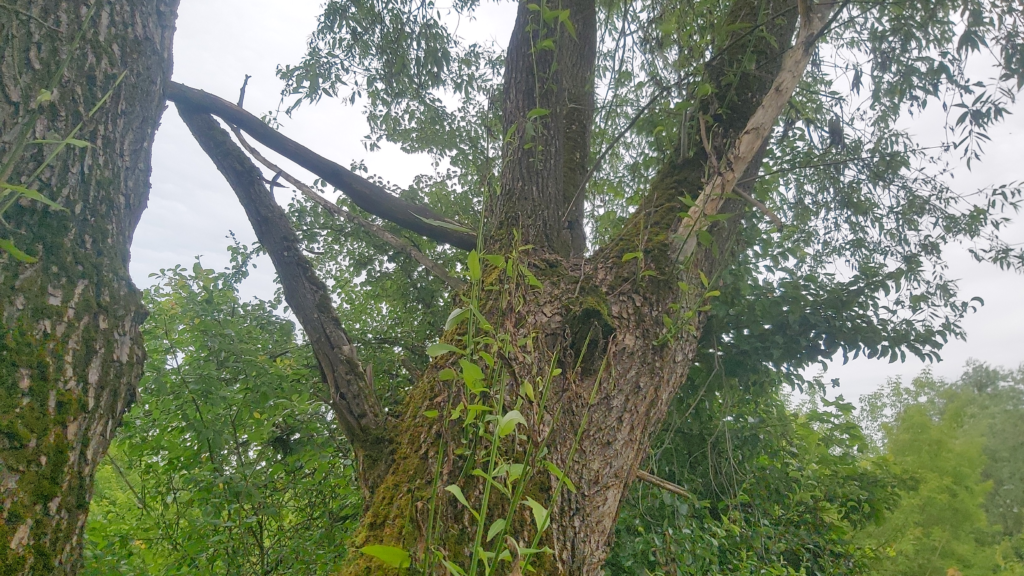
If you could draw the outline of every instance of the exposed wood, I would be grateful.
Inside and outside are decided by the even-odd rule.
[[[311,345],[330,395],[332,408],[341,427],[360,460],[360,478],[364,492],[371,493],[392,462],[385,427],[385,415],[353,346],[336,313],[329,291],[301,250],[301,242],[284,211],[276,202],[258,169],[211,115],[180,101],[177,105],[179,114],[198,142],[231,186],[243,207],[261,244],[272,260],[281,282],[286,301],[298,319]]]
[[[406,254],[443,281],[454,290],[459,291],[467,287],[465,282],[452,276],[444,267],[433,261],[408,240],[391,233],[382,227],[359,216],[329,200],[272,162],[250,145],[238,128],[232,126],[232,130],[241,146],[254,158],[278,176],[284,179],[308,198],[335,216],[361,227],[396,250]]]
[[[392,195],[388,191],[281,134],[250,113],[234,104],[209,93],[171,81],[165,91],[167,99],[176,103],[188,105],[195,110],[214,115],[239,128],[251,136],[257,141],[320,177],[346,195],[359,207],[367,212],[436,241],[467,250],[476,248],[476,238],[473,232],[456,230],[460,225],[424,206],[414,204]]]
[[[829,21],[829,16],[835,4],[830,2],[815,4],[809,0],[799,0],[800,26],[794,45],[783,55],[781,67],[771,87],[726,156],[684,217],[672,232],[676,243],[676,261],[685,261],[693,254],[698,242],[698,234],[709,227],[708,217],[718,214],[721,206],[751,164],[763,152],[765,144],[777,119],[791,98],[814,52],[814,42]]]

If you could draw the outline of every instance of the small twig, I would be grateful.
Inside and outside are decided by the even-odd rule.
[[[636,112],[630,121],[612,140],[604,149],[595,161],[594,164],[584,177],[578,189],[568,207],[566,212],[563,216],[563,220],[568,217],[569,212],[579,196],[583,191],[596,172],[602,165],[608,155],[618,143],[637,123],[651,106],[659,100],[673,85],[669,85],[663,87],[656,92],[649,101]]]
[[[132,494],[134,495],[139,508],[145,510],[146,508],[144,501],[128,479],[122,469],[118,464],[116,460],[112,455],[108,454],[108,458],[116,471]]]
[[[651,484],[664,490],[675,494],[681,497],[689,499],[693,496],[682,487],[642,470],[638,470],[636,474],[636,479]]]
[[[773,221],[780,233],[784,228],[784,222],[771,210],[765,205],[737,186],[733,190],[733,192],[745,200],[760,211],[766,216]]]
[[[43,25],[63,35],[64,30],[56,27],[35,15],[14,6],[12,6],[6,3],[0,2],[0,7],[22,15]]]

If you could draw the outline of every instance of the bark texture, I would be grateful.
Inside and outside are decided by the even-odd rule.
[[[91,3],[71,0],[11,0],[0,7],[0,156],[9,157],[22,127],[29,130],[30,139],[63,139],[81,122],[85,122],[77,137],[92,144],[84,148],[67,147],[33,182],[27,180],[54,146],[30,144],[16,158],[7,182],[33,187],[68,210],[62,212],[25,199],[10,207],[3,216],[11,226],[2,233],[38,261],[27,264],[0,253],[0,313],[4,327],[0,346],[0,574],[71,574],[78,569],[94,471],[134,394],[145,356],[139,326],[146,314],[128,273],[130,240],[148,199],[152,142],[164,106],[163,87],[170,80],[172,35],[178,0],[100,0],[90,22],[83,21]],[[27,126],[37,96],[56,76],[58,80],[52,101],[39,104],[39,121]],[[127,76],[90,120],[86,115],[113,88],[120,73]],[[75,50],[70,45],[81,30],[85,34]]]
[[[596,8],[593,0],[566,0],[538,3],[521,0],[507,56],[504,89],[503,128],[509,137],[505,144],[500,193],[488,213],[488,222],[494,239],[503,240],[496,248],[506,247],[514,229],[520,233],[524,244],[533,244],[564,257],[581,256],[587,247],[583,220],[584,192],[582,188],[590,152],[589,142],[594,110],[594,68],[596,53]],[[538,4],[546,10],[567,11],[568,24],[562,21],[563,16],[547,17]]]

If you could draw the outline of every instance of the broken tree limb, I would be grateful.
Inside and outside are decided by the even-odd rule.
[[[691,498],[691,494],[682,487],[642,470],[638,470],[636,474],[637,479],[687,499]]]
[[[294,187],[311,200],[333,215],[363,228],[398,251],[405,253],[455,290],[459,291],[467,287],[465,282],[452,276],[445,268],[428,257],[407,239],[400,237],[369,221],[337,205],[276,165],[251,146],[237,127],[232,126],[232,130],[241,146],[255,159]]]
[[[391,465],[391,454],[385,428],[385,414],[374,393],[353,346],[336,313],[327,286],[320,280],[311,264],[301,252],[301,242],[283,209],[276,203],[259,170],[211,115],[204,111],[192,109],[187,104],[177,103],[179,114],[195,138],[231,186],[243,207],[261,244],[269,255],[280,278],[286,302],[295,314],[309,341],[330,394],[332,408],[342,430],[353,447],[360,464],[360,481],[365,492],[371,493]]]
[[[794,92],[814,52],[814,43],[826,25],[835,3],[829,2],[816,4],[809,0],[799,0],[800,26],[793,46],[784,54],[780,69],[771,87],[724,159],[719,165],[687,213],[672,230],[675,245],[674,250],[676,261],[685,261],[693,254],[698,242],[698,233],[709,227],[709,217],[716,215],[728,195],[733,192],[739,179],[753,160],[763,148],[776,120]]]
[[[354,204],[367,212],[436,241],[467,250],[472,250],[477,246],[475,233],[424,206],[414,204],[393,195],[383,188],[331,161],[281,134],[250,113],[234,104],[209,93],[170,81],[165,91],[167,99],[178,104],[186,105],[195,111],[216,116],[246,132],[257,141],[313,173],[345,194]]]

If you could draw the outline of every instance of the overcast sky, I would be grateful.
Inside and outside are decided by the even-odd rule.
[[[321,0],[182,0],[175,39],[174,79],[234,101],[245,74],[252,75],[246,97],[246,109],[259,114],[277,107],[281,84],[274,75],[277,64],[297,63],[320,12]],[[150,273],[179,264],[190,266],[198,254],[206,267],[222,268],[228,263],[226,251],[229,230],[245,243],[255,242],[255,235],[232,191],[192,138],[170,104],[157,136],[154,154],[153,187],[149,203],[133,240],[131,274],[139,286],[151,285]],[[963,296],[981,296],[987,305],[963,322],[968,334],[967,342],[953,342],[943,350],[944,362],[931,367],[936,374],[952,378],[959,374],[965,360],[972,358],[1012,368],[1024,360],[1024,277],[973,261],[962,246],[950,246],[947,253],[952,278],[959,278]],[[283,133],[345,166],[353,160],[364,160],[370,171],[400,185],[408,184],[416,174],[431,171],[426,157],[410,157],[391,147],[369,155],[360,143],[368,128],[356,109],[327,99],[315,107],[304,106],[290,119],[284,118]],[[963,194],[991,184],[1024,179],[1024,105],[1017,105],[1019,113],[991,133],[993,139],[983,163],[974,165],[974,171],[958,170],[953,186]],[[898,364],[860,359],[843,366],[835,362],[824,377],[842,379],[841,393],[851,400],[879,386],[888,376],[912,377],[925,366],[916,360]],[[515,16],[513,3],[485,5],[474,22],[460,22],[459,35],[474,40],[492,40],[506,44]],[[271,263],[265,257],[243,287],[243,296],[269,297],[274,291]],[[910,124],[924,144],[938,137],[942,119],[926,118]],[[1024,223],[1016,223],[1008,233],[1010,242],[1024,243]]]

